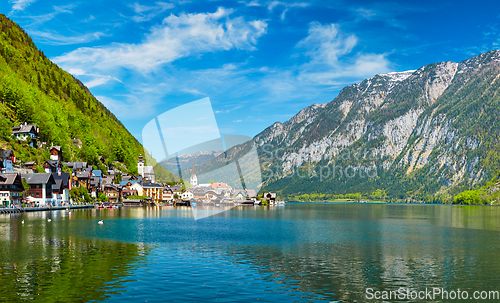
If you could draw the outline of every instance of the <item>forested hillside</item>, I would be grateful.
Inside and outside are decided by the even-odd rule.
[[[0,13],[0,147],[15,149],[18,158],[22,161],[36,160],[40,163],[49,158],[46,150],[33,148],[15,141],[11,137],[11,127],[25,122],[38,125],[40,130],[39,137],[41,142],[62,146],[64,153],[64,161],[75,161],[80,160],[99,165],[98,156],[104,156],[108,163],[122,162],[119,166],[128,172],[137,174],[137,161],[139,153],[144,153],[142,145],[134,138],[122,124],[103,104],[99,102],[81,82],[49,60],[36,46],[23,29]],[[160,180],[172,181],[174,176],[157,164],[155,168]]]

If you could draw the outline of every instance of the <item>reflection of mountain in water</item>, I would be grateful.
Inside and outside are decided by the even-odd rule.
[[[178,174],[178,166],[177,159],[178,159],[181,170],[188,169],[192,167],[193,157],[195,160],[195,165],[199,165],[209,161],[215,158],[224,151],[202,151],[192,154],[186,154],[180,155],[176,158],[171,158],[161,162],[160,164],[168,170],[174,173],[174,174]]]
[[[367,288],[378,290],[397,290],[401,287],[419,291],[434,287],[442,288],[446,290],[467,289],[470,293],[496,287],[497,280],[491,273],[500,273],[500,262],[496,257],[499,247],[497,243],[499,226],[497,220],[482,209],[460,209],[455,212],[445,208],[434,208],[421,209],[417,207],[397,206],[390,207],[384,206],[359,207],[355,205],[328,211],[327,204],[321,212],[309,210],[304,206],[301,214],[289,216],[275,212],[264,215],[268,220],[279,219],[280,224],[275,231],[269,230],[265,238],[269,241],[277,240],[275,245],[248,244],[232,246],[226,253],[233,263],[244,264],[257,271],[264,280],[282,284],[285,289],[312,294],[311,298],[320,297],[327,300],[345,302],[365,302]],[[454,220],[470,218],[465,225],[473,228],[456,228]],[[484,223],[485,229],[478,229],[471,219],[471,210],[476,215],[477,223]],[[452,300],[443,300],[440,302],[455,302]]]

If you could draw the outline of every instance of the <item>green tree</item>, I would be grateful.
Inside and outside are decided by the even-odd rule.
[[[100,193],[97,200],[100,202],[108,202],[108,198],[104,193]]]

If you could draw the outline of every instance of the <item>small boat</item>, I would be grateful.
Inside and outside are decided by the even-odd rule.
[[[285,204],[285,201],[276,201],[275,204],[277,206],[285,206],[286,202]]]
[[[103,224],[103,220],[99,220],[98,223],[99,224]]]

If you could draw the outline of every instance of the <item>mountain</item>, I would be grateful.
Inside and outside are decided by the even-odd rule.
[[[343,88],[337,97],[327,104],[312,104],[284,123],[277,122],[256,136],[252,140],[197,168],[199,172],[234,160],[238,150],[245,150],[254,143],[258,146],[264,189],[278,192],[285,196],[316,193],[335,194],[362,193],[368,194],[380,189],[393,198],[436,199],[436,194],[443,196],[484,183],[497,175],[500,169],[500,75],[500,51],[491,51],[458,63],[448,61],[424,66],[414,71],[381,74],[352,85]]]
[[[183,170],[192,168],[193,158],[195,162],[195,165],[199,165],[216,158],[218,156],[223,152],[221,151],[202,151],[192,154],[183,154],[176,157],[165,160],[159,163],[168,170],[175,173],[179,171],[178,165],[182,171]]]
[[[137,174],[137,160],[140,153],[144,153],[142,145],[133,137],[123,125],[103,104],[99,102],[81,82],[49,60],[36,46],[23,29],[0,13],[0,146],[0,147],[14,149],[18,158],[24,162],[36,160],[40,164],[49,158],[46,149],[39,149],[14,141],[11,136],[11,127],[25,122],[38,125],[40,141],[50,144],[62,146],[64,161],[73,161],[82,160],[100,166],[99,156],[103,155],[108,162],[113,163],[127,172]],[[156,164],[161,176],[168,179],[174,176]],[[155,165],[154,159],[149,158],[150,165]]]

